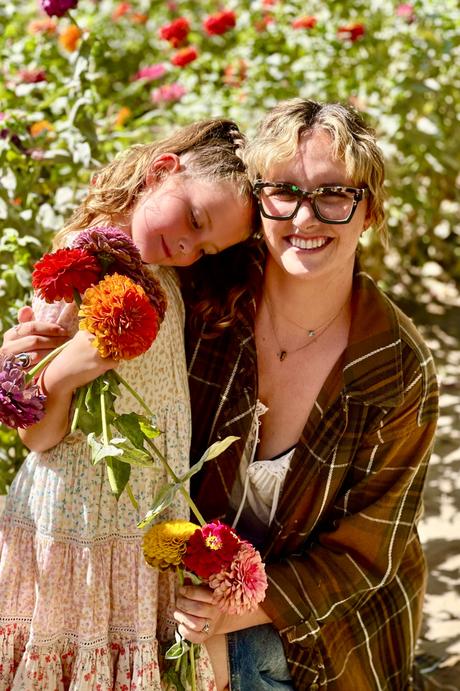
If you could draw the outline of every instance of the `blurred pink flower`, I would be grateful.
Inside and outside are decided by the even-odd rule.
[[[166,67],[163,64],[159,63],[148,66],[142,68],[133,76],[133,80],[141,80],[152,81],[160,78],[165,75],[167,71]]]
[[[260,554],[251,544],[244,542],[228,568],[210,577],[208,582],[210,587],[214,590],[213,600],[223,612],[238,615],[255,610],[258,604],[264,599],[267,586],[267,579],[264,566]]]
[[[404,19],[409,23],[411,23],[415,20],[416,16],[414,6],[411,4],[401,4],[396,7],[395,14],[400,17]]]
[[[38,69],[23,69],[18,72],[18,76],[19,80],[23,83],[36,83],[44,81],[47,81],[46,70],[37,68]]]
[[[154,90],[151,95],[152,101],[156,103],[160,103],[171,102],[180,100],[182,96],[186,93],[186,89],[181,85],[177,83],[163,85]]]

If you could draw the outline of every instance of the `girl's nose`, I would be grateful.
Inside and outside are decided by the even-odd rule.
[[[191,263],[192,263],[198,259],[200,255],[200,251],[198,247],[195,239],[188,238],[184,236],[179,239],[178,244],[178,252]]]

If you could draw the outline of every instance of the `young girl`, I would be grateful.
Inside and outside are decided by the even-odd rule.
[[[103,465],[91,465],[86,438],[80,431],[68,435],[70,407],[74,391],[116,364],[100,358],[87,332],[77,331],[64,351],[47,366],[40,380],[47,397],[47,415],[36,425],[20,432],[24,442],[31,450],[12,485],[1,524],[0,543],[0,690],[71,689],[76,691],[160,689],[159,641],[172,640],[174,628],[171,613],[175,588],[174,576],[146,566],[140,546],[142,536],[136,524],[149,508],[156,489],[166,480],[162,470],[132,467],[130,484],[140,507],[137,514],[125,492],[117,502],[110,490]],[[218,120],[193,124],[157,144],[134,146],[97,174],[87,196],[57,240],[58,246],[69,244],[77,231],[100,225],[117,226],[130,235],[166,293],[168,306],[159,334],[150,350],[139,358],[119,363],[120,374],[134,385],[157,416],[158,427],[163,431],[157,442],[176,473],[185,473],[189,463],[190,411],[183,341],[183,305],[174,271],[166,267],[190,265],[202,255],[216,253],[249,236],[253,212],[244,165],[236,153],[243,139],[234,122]],[[64,304],[47,305],[35,299],[33,307],[36,321],[15,326],[15,347],[32,353],[32,362],[39,359],[44,336],[53,336],[58,343],[62,337],[59,327],[39,328],[43,321],[57,322]],[[199,662],[200,688],[213,688],[211,668],[205,651]],[[142,412],[134,399],[124,390],[117,400],[117,410]],[[188,509],[179,496],[164,518],[188,518]]]

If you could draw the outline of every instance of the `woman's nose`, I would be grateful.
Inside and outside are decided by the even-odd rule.
[[[200,251],[197,245],[196,239],[186,236],[182,236],[179,240],[177,245],[178,249],[178,253],[185,258],[189,259],[191,263],[197,259],[198,259],[200,255]]]
[[[297,212],[293,220],[297,226],[302,225],[306,223],[310,223],[314,221],[316,217],[313,207],[310,200],[308,198],[304,198],[301,203]]]

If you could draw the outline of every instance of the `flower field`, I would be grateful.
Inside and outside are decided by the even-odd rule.
[[[29,299],[32,265],[49,247],[49,241],[80,198],[95,169],[131,143],[149,141],[158,134],[195,119],[223,115],[234,118],[250,135],[263,112],[279,100],[299,95],[316,99],[348,101],[365,113],[376,128],[388,163],[388,216],[392,248],[384,252],[375,238],[369,237],[367,267],[387,287],[409,294],[425,288],[421,278],[434,277],[447,283],[460,279],[459,200],[456,184],[460,147],[458,132],[459,103],[460,17],[457,0],[421,0],[403,4],[389,0],[310,0],[237,0],[196,2],[185,0],[134,0],[125,3],[112,0],[4,0],[0,5],[1,59],[0,110],[0,331],[5,331],[15,319],[17,308]],[[0,492],[4,492],[23,453],[12,431],[0,429]]]

